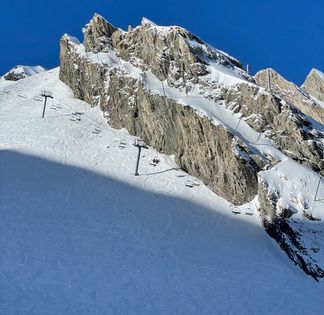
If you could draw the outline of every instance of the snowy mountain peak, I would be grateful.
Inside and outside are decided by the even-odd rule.
[[[115,27],[99,14],[95,14],[89,23],[82,29],[84,37],[84,45],[87,51],[105,51],[105,53],[110,46],[110,38],[113,33],[117,30]]]
[[[153,73],[163,80],[168,79],[169,84],[173,80],[175,85],[180,85],[179,78],[186,76],[189,78],[193,76],[200,77],[210,74],[205,80],[219,82],[220,84],[229,85],[246,81],[254,82],[253,80],[246,72],[238,60],[219,50],[205,43],[197,36],[185,29],[178,26],[159,26],[144,17],[141,24],[130,31],[126,32],[116,28],[104,19],[100,18],[93,18],[89,24],[87,24],[84,30],[84,45],[86,52],[105,52],[114,51],[119,55],[123,55],[123,58],[132,63],[135,67],[148,66]],[[182,82],[183,87],[189,89],[188,82]],[[155,42],[152,47],[152,41]]]
[[[2,78],[5,80],[13,81],[17,81],[24,78],[38,74],[47,70],[43,67],[39,65],[35,66],[31,66],[17,65],[3,76]]]
[[[305,80],[301,88],[312,96],[318,103],[318,100],[324,109],[324,73],[321,71],[314,68],[313,68],[308,75]]]

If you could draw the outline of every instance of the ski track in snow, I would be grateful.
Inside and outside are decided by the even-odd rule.
[[[159,154],[150,148],[141,152],[140,176],[134,177],[137,149],[132,145],[134,138],[124,130],[114,130],[108,126],[98,108],[91,108],[84,102],[73,98],[71,92],[58,78],[58,68],[11,84],[0,82],[0,269],[0,314],[265,314],[321,314],[324,309],[324,282],[317,283],[296,267],[266,234],[260,225],[255,210],[253,216],[234,215],[229,204],[213,193],[198,180],[180,170],[171,157]],[[45,119],[41,119],[43,101],[34,100],[43,89],[52,91],[55,99],[48,101]],[[156,156],[160,161],[156,167],[149,164]],[[197,185],[187,188],[188,181]]]

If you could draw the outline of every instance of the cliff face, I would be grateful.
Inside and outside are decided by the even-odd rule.
[[[104,83],[106,79],[106,73],[109,71],[101,63],[89,62],[85,55],[83,56],[84,49],[76,38],[70,37],[65,35],[61,40],[60,61],[60,79],[71,87],[76,97],[84,100],[94,106],[99,104],[101,95],[105,93],[105,88]]]
[[[94,53],[103,52],[108,52],[112,48],[111,39],[111,35],[117,30],[114,26],[106,22],[100,15],[95,15],[88,25],[87,24],[83,30],[84,36],[84,47],[87,52],[96,52]]]
[[[323,149],[324,127],[309,118],[308,104],[301,106],[305,100],[299,95],[273,93],[265,89],[262,75],[251,78],[236,59],[206,44],[193,34],[179,27],[160,27],[144,18],[140,26],[125,32],[111,25],[97,14],[84,30],[84,44],[69,35],[62,36],[60,56],[60,79],[71,87],[76,97],[85,100],[93,106],[100,106],[109,124],[115,128],[126,128],[130,134],[140,137],[157,150],[174,156],[179,166],[191,174],[201,179],[215,192],[235,205],[246,203],[259,196],[261,220],[270,235],[275,238],[291,259],[309,274],[316,278],[324,276],[321,268],[308,250],[303,250],[290,219],[297,212],[309,217],[313,214],[297,203],[282,207],[284,179],[289,174],[279,176],[278,190],[270,186],[271,180],[262,173],[268,174],[275,167],[293,159],[297,161],[294,172],[310,169],[309,177],[314,178],[324,171]],[[284,84],[278,79],[278,88]],[[294,241],[283,242],[287,237]],[[288,84],[287,89],[293,88]]]
[[[241,204],[254,198],[257,192],[257,173],[261,168],[263,163],[259,157],[251,152],[247,146],[230,132],[220,125],[215,126],[208,118],[199,116],[191,107],[182,105],[173,100],[157,95],[151,95],[140,85],[132,79],[120,80],[120,75],[110,77],[109,93],[110,99],[104,110],[108,110],[111,124],[115,128],[125,127],[131,134],[138,135],[156,149],[167,154],[174,155],[177,163],[186,171],[201,179],[213,190],[221,196],[235,204]],[[134,99],[134,104],[130,110],[123,105],[134,95],[134,87],[136,92]],[[250,158],[246,159],[235,152],[241,152]]]
[[[131,76],[122,68],[109,69],[103,64],[90,62],[85,56],[81,57],[79,53],[80,45],[75,40],[66,36],[61,39],[61,63],[60,78],[72,88],[76,97],[83,99],[95,106],[100,104],[102,110],[107,113],[110,125],[116,128],[126,128],[131,134],[139,136],[156,149],[167,154],[174,155],[176,160],[182,168],[201,179],[212,189],[220,195],[237,205],[252,200],[257,193],[257,173],[265,164],[264,159],[250,151],[248,146],[223,126],[214,124],[206,117],[202,117],[189,106],[184,106],[176,101],[161,95],[154,95],[144,87],[143,81],[145,77],[138,79]],[[242,154],[249,157],[244,159]]]

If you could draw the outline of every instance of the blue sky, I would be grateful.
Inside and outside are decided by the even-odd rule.
[[[1,45],[0,74],[4,73],[17,64],[26,64],[31,65],[40,64],[48,68],[54,67],[59,64],[59,39],[65,32],[82,39],[81,29],[91,18],[95,12],[99,13],[116,26],[127,29],[128,25],[136,26],[144,16],[161,25],[179,25],[188,29],[207,42],[239,59],[244,64],[250,63],[252,73],[266,67],[272,67],[288,79],[297,83],[302,83],[309,70],[314,67],[324,71],[324,0],[272,0],[266,1],[258,0],[204,1],[180,0],[176,1],[166,0],[161,1],[83,0],[11,0],[0,2],[0,31]]]

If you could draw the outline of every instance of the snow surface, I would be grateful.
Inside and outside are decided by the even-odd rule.
[[[5,78],[0,78],[0,87],[3,88],[12,84],[13,83],[15,82],[13,81],[3,79]]]
[[[234,216],[232,207],[197,180],[180,170],[171,157],[159,154],[150,148],[142,152],[140,176],[134,177],[137,150],[132,144],[134,138],[124,130],[115,130],[109,127],[98,108],[92,108],[84,102],[73,98],[71,91],[58,78],[58,68],[3,87],[0,82],[0,243],[0,314],[322,314],[324,307],[324,282],[317,283],[292,263],[260,225],[255,201],[241,207],[241,214]],[[43,103],[39,95],[43,89],[53,91],[54,99],[49,101],[45,119],[41,119]],[[155,156],[162,161],[155,167],[149,164]],[[192,188],[185,186],[188,182],[196,184]],[[243,215],[248,209],[253,215]]]
[[[216,82],[226,87],[231,87],[237,84],[243,83],[247,83],[247,80],[242,76],[238,73],[222,65],[215,62],[210,62],[210,65],[207,66],[207,70],[211,73],[203,77],[206,81]]]
[[[230,56],[226,53],[215,48],[209,45],[203,43],[199,43],[195,40],[187,40],[188,45],[194,48],[201,48],[199,49],[205,53],[204,60],[208,66],[207,67],[209,74],[201,77],[204,80],[208,82],[217,83],[226,87],[231,87],[237,84],[244,83],[249,83],[246,79],[242,74],[244,70],[236,68],[230,68],[223,65],[218,61],[216,61],[210,57],[208,57],[212,54],[216,54],[220,59],[227,59],[230,63],[230,60],[236,61],[238,63],[240,62],[234,58]]]
[[[300,164],[295,161],[289,159],[279,163],[270,170],[266,171],[260,173],[262,179],[266,179],[271,191],[279,191],[282,199],[282,205],[288,207],[292,210],[296,209],[296,214],[295,219],[303,220],[302,212],[304,211],[319,219],[324,220],[324,210],[323,212],[324,203],[316,201],[319,199],[324,201],[324,186],[320,185],[316,199],[314,200],[319,180],[324,183],[324,178],[319,175],[315,177],[310,169],[304,168],[303,169],[299,168]],[[299,173],[295,171],[299,169]]]

